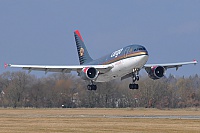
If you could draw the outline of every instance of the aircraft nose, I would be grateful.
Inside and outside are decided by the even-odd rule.
[[[148,54],[148,52],[146,48],[144,46],[143,49],[146,54],[147,56]]]
[[[145,51],[147,56],[148,55],[149,55],[147,50]]]

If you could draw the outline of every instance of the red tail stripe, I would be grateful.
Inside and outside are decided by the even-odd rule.
[[[79,37],[83,42],[83,39],[79,31],[77,29],[75,32]]]

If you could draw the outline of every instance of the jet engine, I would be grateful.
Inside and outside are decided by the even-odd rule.
[[[92,67],[85,67],[87,68],[83,68],[80,74],[80,77],[85,80],[95,80],[98,76],[99,72],[96,68]]]
[[[150,78],[155,79],[153,80],[159,79],[163,77],[165,72],[165,68],[162,66],[154,66],[152,67],[147,69],[146,67],[146,70]]]

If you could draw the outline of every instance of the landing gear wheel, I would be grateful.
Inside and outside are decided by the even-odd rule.
[[[90,90],[96,90],[97,88],[97,87],[93,82],[91,79],[89,86],[88,84],[87,89]]]
[[[91,90],[91,85],[87,85],[87,89],[90,90]]]
[[[89,90],[96,90],[97,88],[97,86],[93,84],[92,85],[88,85],[87,88]]]
[[[133,90],[134,89],[139,89],[139,85],[137,84],[129,84],[129,88]]]
[[[136,80],[139,81],[139,76],[136,76]]]
[[[96,90],[97,88],[97,86],[95,85],[91,85],[91,90]]]

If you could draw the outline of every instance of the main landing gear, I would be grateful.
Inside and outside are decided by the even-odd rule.
[[[132,75],[132,79],[133,83],[131,84],[129,84],[129,88],[132,89],[139,89],[139,85],[134,83],[137,81],[139,81],[139,69],[133,69]]]
[[[97,88],[97,86],[93,84],[93,81],[91,81],[91,85],[90,83],[87,87],[88,90],[96,90]]]
[[[133,69],[132,76],[132,82],[133,83],[129,84],[129,88],[133,90],[135,89],[139,89],[139,85],[134,82],[139,81],[139,73],[140,69]],[[87,85],[87,89],[90,90],[96,90],[97,88],[97,87],[93,82],[92,80],[91,80],[89,85]]]

